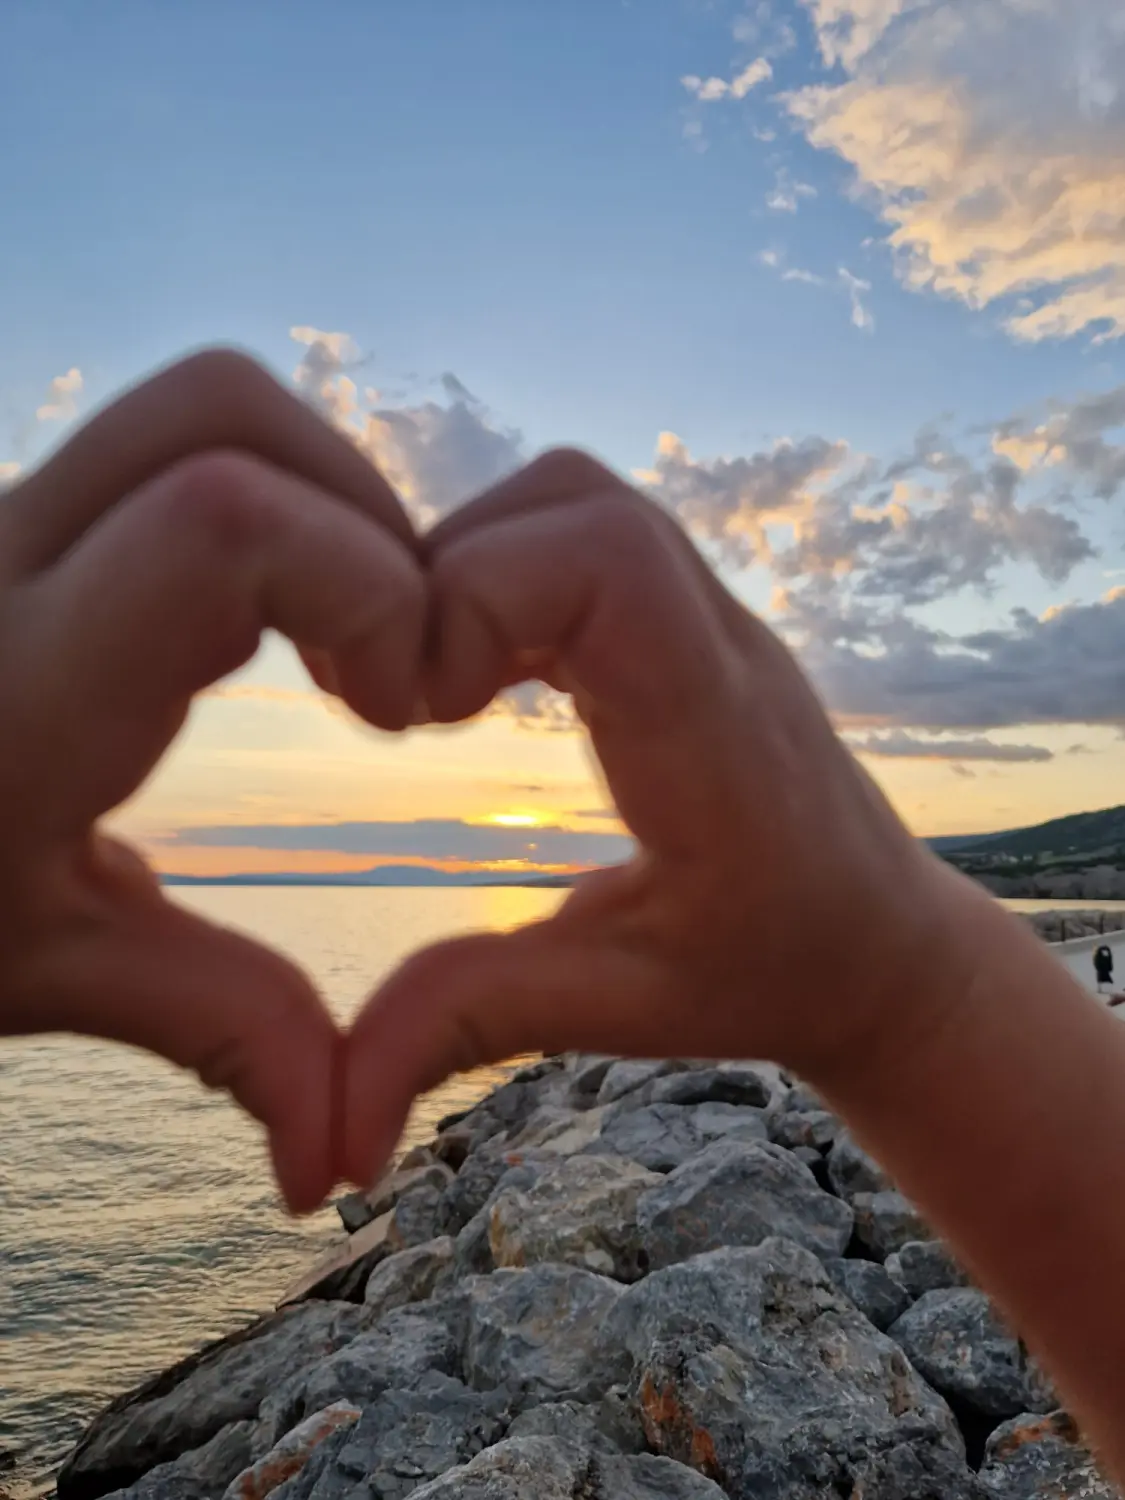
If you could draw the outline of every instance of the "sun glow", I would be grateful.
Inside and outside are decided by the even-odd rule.
[[[489,823],[503,827],[516,828],[532,828],[541,826],[542,820],[538,814],[522,812],[492,814],[485,820]]]

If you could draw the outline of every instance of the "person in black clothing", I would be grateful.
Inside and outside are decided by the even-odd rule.
[[[1098,991],[1101,992],[1104,986],[1113,984],[1113,958],[1112,951],[1107,945],[1103,944],[1096,949],[1093,956]]]

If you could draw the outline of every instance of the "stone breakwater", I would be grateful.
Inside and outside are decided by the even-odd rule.
[[[524,1070],[466,1114],[444,1121],[430,1146],[410,1152],[372,1193],[340,1200],[346,1241],[273,1312],[117,1400],[95,1420],[59,1475],[58,1500],[89,1500],[112,1493],[137,1500],[789,1500],[1056,1500],[1114,1496],[1041,1369],[908,1201],[810,1089],[759,1065],[566,1056]]]
[[[1024,915],[1026,919],[1040,938],[1049,943],[1118,932],[1125,928],[1125,910],[1093,910],[1053,909]]]

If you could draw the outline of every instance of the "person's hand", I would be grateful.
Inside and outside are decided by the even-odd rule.
[[[455,1071],[529,1050],[585,1049],[651,1056],[769,1057],[818,1078],[886,1038],[893,1011],[914,1029],[936,1022],[920,999],[944,943],[934,916],[948,882],[842,744],[791,655],[768,629],[726,592],[673,520],[591,459],[566,451],[547,455],[445,521],[426,541],[438,642],[428,670],[427,701],[436,721],[459,721],[481,710],[505,684],[533,675],[572,692],[617,807],[640,847],[629,865],[587,877],[551,919],[507,935],[484,935],[443,943],[409,960],[373,999],[355,1026],[349,1043],[346,1170],[357,1181],[369,1180],[390,1151],[413,1096]]]
[[[282,1191],[294,1210],[316,1207],[335,1181],[334,1117],[341,1039],[307,979],[279,956],[167,903],[139,855],[97,832],[97,821],[143,782],[183,723],[193,695],[252,657],[264,627],[279,629],[301,647],[315,675],[375,726],[400,730],[413,716],[425,613],[425,589],[410,525],[388,486],[355,448],[245,358],[224,351],[192,357],[139,388],[93,420],[39,471],[0,495],[0,1035],[63,1030],[115,1039],[153,1050],[227,1089],[267,1126]]]

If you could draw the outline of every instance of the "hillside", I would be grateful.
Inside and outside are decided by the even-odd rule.
[[[1041,824],[974,838],[932,840],[931,845],[945,860],[985,884],[998,895],[1090,899],[1114,899],[1125,896],[1125,805],[1053,819]]]

